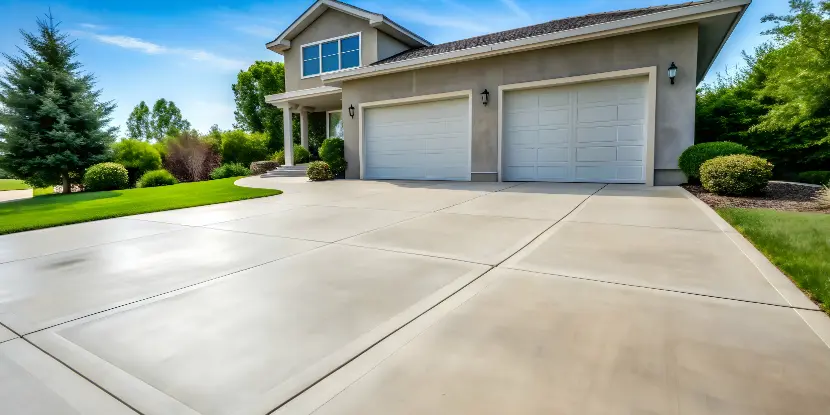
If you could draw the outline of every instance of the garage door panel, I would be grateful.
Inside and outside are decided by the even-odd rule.
[[[536,170],[536,166],[535,165],[531,166],[509,166],[505,167],[504,175],[506,180],[513,180],[517,181],[530,180],[536,180],[537,176]]]
[[[541,146],[553,144],[568,144],[570,140],[570,129],[560,128],[562,129],[544,129],[538,130],[538,144]]]
[[[512,93],[508,96],[505,96],[505,109],[509,111],[518,111],[538,108],[539,98],[533,91],[517,91],[519,92]]]
[[[617,149],[617,161],[643,161],[644,148],[641,146],[618,146]]]
[[[534,147],[511,147],[505,150],[505,162],[509,165],[515,165],[523,163],[530,165],[535,165],[537,158],[537,149]]]
[[[615,105],[609,105],[611,106],[579,107],[577,110],[577,120],[581,123],[587,123],[607,121],[613,121],[617,120],[618,107]]]
[[[549,90],[543,91],[538,94],[538,103],[539,107],[547,107],[570,106],[570,92],[565,87],[557,90]]]
[[[645,130],[642,124],[636,125],[626,125],[617,127],[617,133],[618,141],[623,142],[645,142]]]
[[[516,131],[510,131],[506,132],[505,136],[506,142],[509,142],[512,146],[534,145],[537,143],[538,137],[542,132],[538,130],[518,130]]]
[[[566,125],[570,123],[570,109],[555,109],[553,110],[539,110],[539,116],[538,125],[542,126],[559,125]]]
[[[624,104],[618,106],[618,120],[640,120],[644,118],[645,112],[644,104],[640,103],[635,104]]]
[[[372,179],[416,179],[469,180],[470,173],[469,100],[465,98],[384,107],[370,108],[364,112],[364,177]]]
[[[538,126],[539,117],[538,113],[535,109],[534,111],[524,111],[511,113],[506,126],[508,129],[524,127],[531,126]]]
[[[556,162],[569,162],[570,149],[567,147],[552,147],[550,148],[539,148],[537,151],[537,159],[539,163]]]
[[[537,176],[539,180],[558,181],[565,181],[569,179],[569,167],[566,163],[562,165],[541,165],[537,167]]]
[[[601,162],[616,161],[617,147],[585,147],[576,149],[576,162]]]
[[[617,142],[617,128],[613,126],[607,126],[605,127],[599,127],[577,128],[577,142],[581,143],[604,142]]]

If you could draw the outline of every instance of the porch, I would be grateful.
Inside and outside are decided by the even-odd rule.
[[[282,109],[284,114],[299,114],[300,122],[300,145],[309,150],[309,130],[308,125],[309,113],[326,112],[326,137],[338,136],[342,137],[343,133],[341,113],[342,109],[341,88],[325,86],[301,90],[291,91],[284,93],[265,96],[266,103]],[[294,166],[293,141],[293,126],[292,117],[283,116],[284,132],[285,166]]]

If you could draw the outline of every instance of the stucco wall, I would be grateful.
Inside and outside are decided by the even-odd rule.
[[[377,61],[377,30],[369,25],[368,21],[333,10],[328,10],[291,41],[292,47],[285,52],[284,57],[286,68],[286,91],[290,91],[318,87],[323,85],[319,75],[301,80],[301,54],[302,45],[354,33],[361,32],[361,64],[365,66]]]
[[[677,158],[683,150],[694,143],[694,124],[697,52],[697,24],[686,25],[602,39],[427,68],[344,82],[342,99],[345,115],[349,104],[357,108],[360,103],[463,90],[473,90],[475,100],[485,88],[491,92],[490,105],[484,106],[476,101],[473,106],[472,172],[496,172],[498,168],[498,85],[509,84],[653,66],[658,67],[655,144],[655,184],[676,184],[682,178],[677,169]],[[358,178],[360,170],[358,148],[358,114],[353,118],[344,116],[344,131],[348,165],[347,178]],[[675,85],[670,85],[666,70],[673,60],[679,68]],[[491,173],[478,178],[474,173],[475,181],[495,177]]]
[[[411,48],[381,31],[377,31],[377,60],[381,60],[397,54]]]

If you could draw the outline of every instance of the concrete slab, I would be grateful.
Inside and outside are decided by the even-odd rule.
[[[0,413],[6,414],[47,415],[66,414],[89,415],[116,415],[136,413],[55,360],[20,338],[0,344]]]
[[[132,216],[130,218],[150,221],[192,226],[201,226],[225,222],[260,215],[289,210],[297,207],[280,203],[276,203],[278,196],[269,197],[189,208],[150,213]]]
[[[360,197],[345,199],[327,205],[335,206],[418,212],[432,212],[459,204],[484,195],[490,192],[480,190],[415,188],[384,191]]]
[[[11,331],[6,328],[2,326],[0,326],[0,343],[13,339],[17,338],[18,336]]]
[[[402,414],[406,413],[503,414],[760,414],[825,414],[830,406],[830,351],[792,309],[506,270],[495,269],[457,294],[462,300],[449,299],[279,410],[277,414]]]
[[[578,210],[565,220],[572,221],[615,224],[656,227],[718,231],[718,226],[711,220],[690,200],[686,197],[681,188],[677,187],[640,187],[633,185],[608,185],[591,198]]]
[[[261,266],[160,298],[122,308],[33,334],[28,338],[143,413],[158,414],[197,412],[201,414],[248,414],[268,412],[469,283],[489,268],[475,264],[353,247],[330,245],[323,248]]]
[[[553,222],[536,220],[441,213],[433,213],[395,225],[341,241],[345,244],[368,247],[469,261],[483,264],[496,265],[520,249],[554,223]]]
[[[563,218],[602,186],[597,184],[573,184],[555,183],[537,184],[533,186],[525,184],[495,192],[446,209],[444,212],[476,215],[509,217],[557,221]]]
[[[16,201],[26,199],[33,198],[33,189],[25,189],[23,190],[14,190],[0,191],[0,203]]]
[[[261,234],[328,242],[333,242],[418,216],[422,213],[367,209],[319,206],[307,206],[280,213],[265,215],[222,223],[210,226],[214,228]]]
[[[214,278],[321,246],[320,243],[207,229],[190,229],[130,240],[0,265],[0,284],[3,288],[3,294],[0,298],[0,321],[18,333],[25,334],[74,319]]]
[[[186,229],[182,227],[167,224],[151,223],[121,218],[62,226],[39,230],[18,233],[0,236],[0,263],[36,257],[119,241],[132,239],[169,232]]]
[[[750,260],[723,233],[672,229],[570,222],[562,222],[506,262],[505,266],[511,268],[679,291],[698,294],[783,305],[790,305],[764,277]]]

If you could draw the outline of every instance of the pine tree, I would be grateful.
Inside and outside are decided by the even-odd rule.
[[[0,147],[0,167],[36,187],[61,183],[65,194],[69,192],[72,179],[80,177],[87,167],[106,160],[117,129],[109,126],[110,115],[115,108],[114,102],[100,102],[101,90],[94,90],[94,76],[81,71],[81,65],[74,59],[77,54],[73,43],[60,31],[50,12],[45,19],[37,19],[38,30],[35,34],[20,30],[26,49],[18,47],[19,56],[2,55],[8,61],[6,73],[0,77]]]

